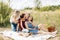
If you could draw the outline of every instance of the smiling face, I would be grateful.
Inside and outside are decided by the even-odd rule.
[[[33,17],[29,17],[28,20],[29,21],[33,22]]]
[[[32,20],[32,17],[29,17],[28,21],[29,19],[29,21]]]
[[[26,17],[27,20],[30,16],[30,14],[27,14],[25,15]]]

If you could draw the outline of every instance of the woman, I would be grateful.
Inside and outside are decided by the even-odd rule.
[[[29,33],[33,33],[34,34],[38,33],[38,30],[36,26],[35,27],[33,23],[33,19],[34,18],[30,17],[29,16],[28,21],[25,22],[26,27],[29,31]]]
[[[25,22],[25,15],[24,12],[21,16],[20,14],[20,19],[18,20],[19,22],[18,21],[17,31],[20,30],[18,31],[23,31],[21,30],[26,29]]]
[[[26,29],[25,22],[25,15],[24,12],[21,16],[20,14],[20,20],[19,18],[18,22],[19,20],[17,28],[17,32],[19,32],[19,35],[24,36],[29,36],[28,30]]]
[[[18,21],[20,15],[18,14],[21,12],[18,11],[16,11],[11,15],[10,20],[12,31],[16,31],[16,29]]]

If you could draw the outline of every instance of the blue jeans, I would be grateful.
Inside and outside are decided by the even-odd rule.
[[[38,26],[36,26],[35,27],[38,31]]]
[[[15,23],[11,23],[11,25],[12,31],[16,31],[17,27],[17,24]]]

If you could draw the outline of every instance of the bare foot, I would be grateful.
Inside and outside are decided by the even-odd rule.
[[[29,33],[27,37],[32,35],[32,33]]]

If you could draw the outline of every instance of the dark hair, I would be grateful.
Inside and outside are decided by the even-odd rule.
[[[24,18],[25,14],[21,14],[23,15],[20,15],[20,18]]]
[[[32,23],[33,21],[33,16],[31,21]]]
[[[31,16],[32,19],[29,21],[33,22],[33,16],[32,18]],[[31,17],[27,18],[29,19]]]
[[[20,13],[20,11],[16,11],[16,13]]]

